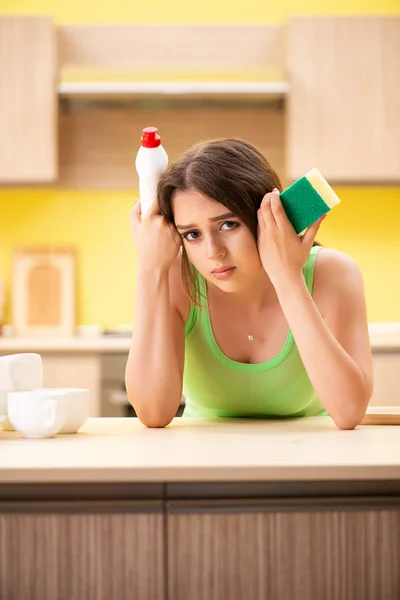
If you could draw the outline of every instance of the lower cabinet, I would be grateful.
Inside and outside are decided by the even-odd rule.
[[[57,495],[54,487],[51,502],[0,503],[0,600],[7,600],[350,600],[392,600],[400,598],[400,507],[396,499],[366,502],[364,495],[352,502],[342,498],[308,499],[284,499],[197,500],[111,501],[54,501]]]
[[[0,507],[0,600],[162,600],[164,596],[163,517],[161,511],[154,513],[105,513],[79,514],[65,512],[61,514],[36,514],[2,513]]]
[[[48,388],[58,388],[62,387],[77,388],[87,388],[90,392],[90,400],[89,417],[101,417],[101,354],[98,352],[65,352],[48,352],[40,351],[43,367],[43,387]],[[17,353],[17,351],[6,352],[1,351],[0,356]],[[22,348],[20,351],[25,352]]]
[[[89,417],[98,417],[102,416],[100,399],[101,391],[101,362],[99,353],[71,353],[70,355],[58,354],[50,354],[42,353],[43,373],[44,379],[43,386],[47,388],[72,387],[89,389],[90,393],[90,400]]]
[[[382,406],[400,406],[400,352],[396,351],[382,351],[373,353],[374,383],[374,390],[370,404]]]
[[[209,513],[206,509],[191,509],[182,512],[172,504],[168,516],[168,564],[169,598],[176,600],[265,600],[376,600],[400,598],[400,510],[341,510],[285,511],[271,512],[241,509],[237,513],[221,508]]]

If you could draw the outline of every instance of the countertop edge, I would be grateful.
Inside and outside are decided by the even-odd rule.
[[[0,470],[0,484],[19,483],[51,484],[66,483],[99,483],[103,484],[126,483],[170,483],[241,482],[245,483],[258,482],[273,482],[340,481],[344,483],[348,481],[387,481],[400,480],[400,465],[391,465],[377,464],[368,466],[352,465],[348,466],[340,465],[329,467],[325,465],[318,466],[264,467],[253,467],[249,466],[212,468],[208,466],[202,467],[152,468],[138,469],[114,467],[110,468],[97,468],[49,469],[40,468],[26,469]]]

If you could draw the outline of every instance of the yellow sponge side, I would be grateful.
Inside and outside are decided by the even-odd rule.
[[[316,191],[321,197],[330,209],[331,209],[336,205],[340,203],[340,199],[322,175],[317,168],[312,168],[305,176],[306,178]]]

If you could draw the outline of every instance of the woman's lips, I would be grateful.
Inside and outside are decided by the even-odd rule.
[[[223,280],[229,278],[234,272],[236,268],[237,267],[229,267],[225,269],[221,271],[222,270],[213,271],[212,273],[213,277],[214,277],[219,280]]]

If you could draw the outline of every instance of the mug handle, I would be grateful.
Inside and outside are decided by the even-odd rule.
[[[50,429],[51,428],[52,428],[56,420],[57,416],[57,407],[59,407],[58,401],[54,399],[52,399],[47,401],[46,405],[47,413],[48,417],[46,423],[46,428]],[[66,419],[66,415],[64,413],[63,418],[63,426],[64,424]]]
[[[56,419],[56,400],[52,399],[53,400],[49,400],[46,404],[47,415],[46,428],[48,429],[52,428]]]

